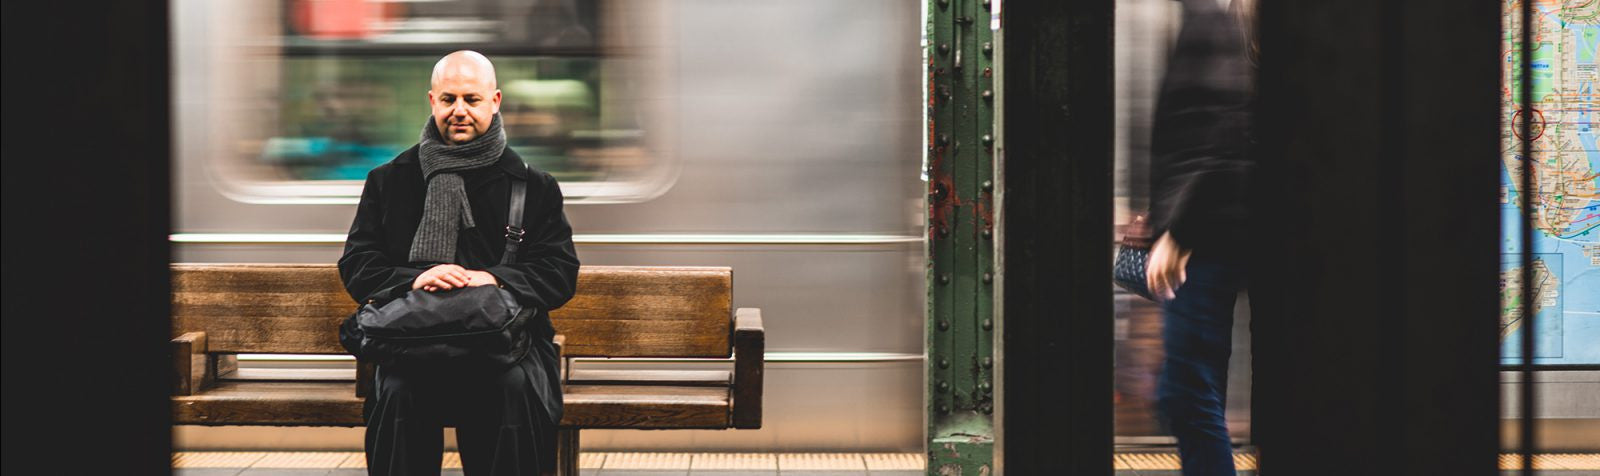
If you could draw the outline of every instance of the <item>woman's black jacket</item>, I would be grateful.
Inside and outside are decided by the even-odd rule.
[[[1253,70],[1247,55],[1247,41],[1236,19],[1210,0],[1183,0],[1183,24],[1167,67],[1156,110],[1151,145],[1151,224],[1156,234],[1169,231],[1182,248],[1237,252],[1245,244],[1250,217],[1247,198],[1255,165],[1251,115],[1253,103]]]

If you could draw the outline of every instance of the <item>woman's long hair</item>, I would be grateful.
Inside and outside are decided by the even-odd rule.
[[[1259,56],[1260,52],[1258,20],[1258,5],[1256,0],[1231,0],[1228,9],[1239,25],[1245,41],[1249,60],[1252,67],[1259,68]]]

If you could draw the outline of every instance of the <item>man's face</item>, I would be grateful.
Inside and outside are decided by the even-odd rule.
[[[495,88],[492,70],[487,74],[470,64],[449,66],[433,83],[433,88],[428,93],[435,124],[443,137],[451,144],[459,144],[471,141],[487,131],[501,103],[501,92]]]

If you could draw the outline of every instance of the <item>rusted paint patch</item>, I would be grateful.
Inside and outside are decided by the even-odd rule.
[[[953,436],[963,437],[967,438],[967,443],[978,444],[991,442],[991,436],[969,433],[964,433],[958,432],[950,435]],[[952,451],[955,451],[953,447],[954,443],[946,443],[947,446],[952,446]]]
[[[940,230],[950,230],[951,215],[957,207],[963,206],[968,204],[961,196],[954,183],[954,177],[948,174],[937,174],[930,174],[929,186],[930,206],[929,232],[931,237]],[[943,153],[944,147],[941,146],[929,167],[937,171],[944,160]]]
[[[960,433],[949,436],[958,436],[967,438],[967,442],[945,442],[929,452],[929,462],[930,474],[949,475],[975,474],[979,476],[989,476],[993,473],[992,462],[988,461],[990,449],[987,445],[992,442],[992,438],[981,435]],[[963,456],[962,451],[969,452]]]
[[[941,183],[945,184],[946,192],[950,189],[948,176],[941,174],[942,167],[946,146],[939,144],[938,124],[936,112],[939,100],[938,77],[943,71],[937,67],[933,55],[929,55],[927,67],[928,78],[927,83],[927,148],[929,155],[927,174],[929,178],[927,194],[929,210],[927,236],[932,240],[941,228],[948,226],[947,214],[941,204],[942,198],[938,192]],[[930,250],[930,264],[933,257]]]
[[[972,209],[974,214],[975,221],[981,224],[982,229],[990,232],[992,237],[993,230],[992,191],[980,191],[979,198]]]

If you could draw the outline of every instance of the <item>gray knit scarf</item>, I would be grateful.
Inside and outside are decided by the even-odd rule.
[[[419,149],[421,167],[427,186],[422,218],[410,249],[409,260],[413,262],[454,263],[459,230],[475,227],[463,180],[458,172],[491,166],[499,160],[507,144],[499,113],[495,114],[488,130],[473,140],[460,144],[450,144],[442,137],[435,124],[434,118],[430,116],[422,130]]]

